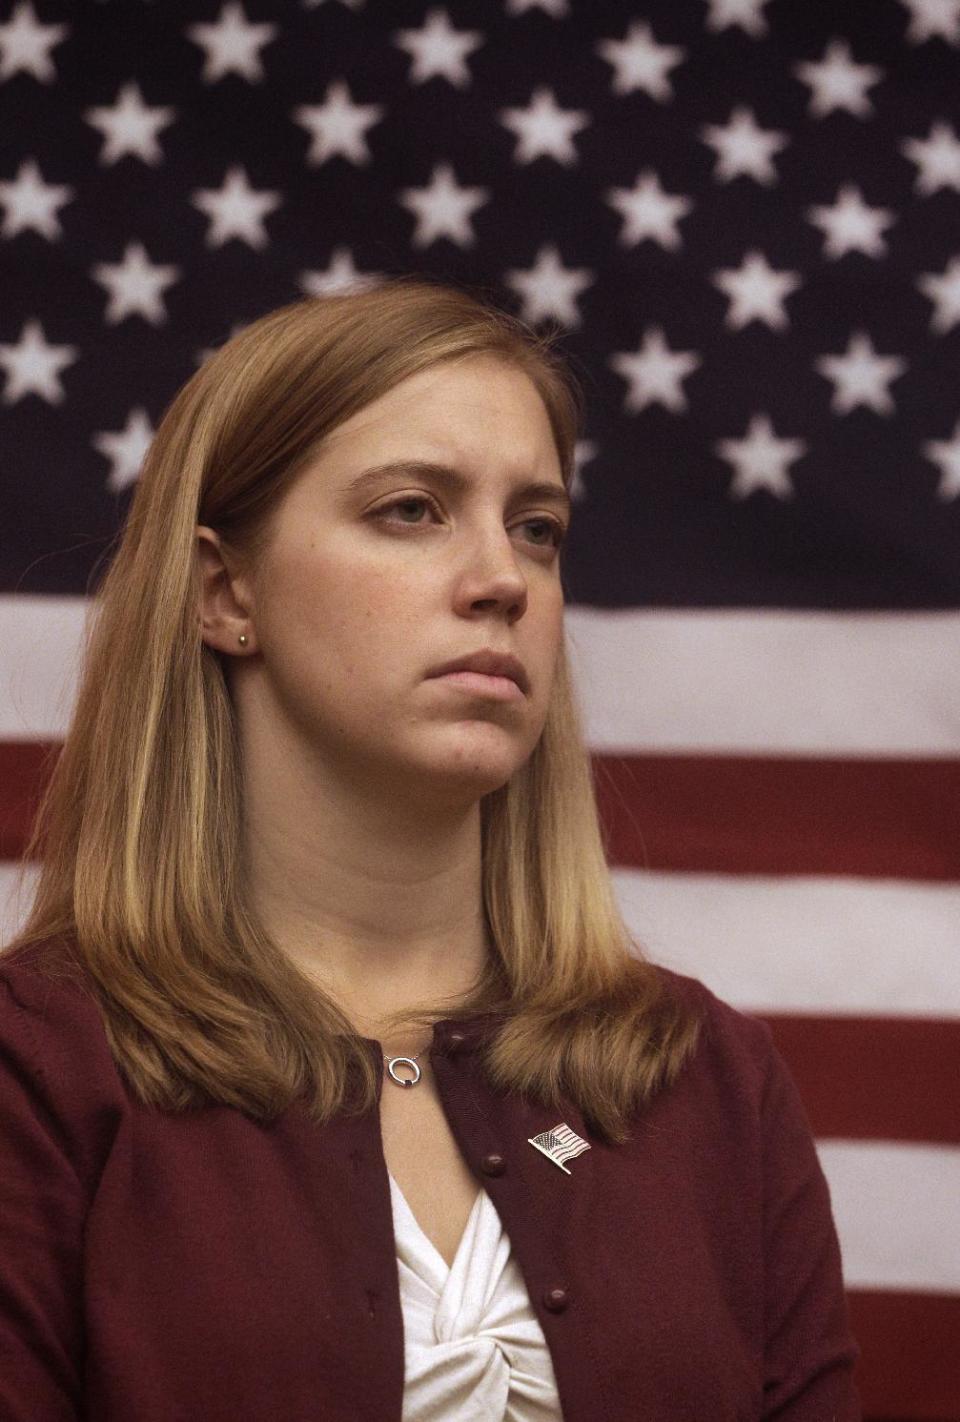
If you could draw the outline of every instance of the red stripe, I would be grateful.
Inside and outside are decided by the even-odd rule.
[[[23,855],[39,798],[60,747],[58,742],[0,742],[0,859],[20,859]]]
[[[660,870],[760,874],[819,874],[949,881],[960,879],[960,835],[956,834],[960,792],[960,762],[920,760],[811,760],[791,758],[621,755],[593,757],[597,798],[610,863]],[[43,759],[58,743],[0,741],[0,858],[21,858],[44,778]]]
[[[850,1290],[847,1294],[852,1331],[861,1349],[857,1378],[865,1419],[907,1419],[911,1422],[958,1422],[960,1415],[960,1296]]]
[[[947,880],[960,879],[960,835],[957,831],[960,800],[960,760],[823,760],[763,757],[620,755],[594,757],[595,786],[609,860],[613,865],[679,871],[785,875],[808,874]]]
[[[960,1081],[960,1022],[903,1018],[845,1018],[758,1014],[771,1028],[777,1048],[781,1052],[799,1088],[815,1136],[960,1145],[960,1119],[956,1090],[946,1084]]]

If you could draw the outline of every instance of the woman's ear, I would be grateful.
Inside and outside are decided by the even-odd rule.
[[[197,537],[196,552],[200,580],[199,613],[202,640],[213,649],[233,655],[241,655],[255,649],[255,638],[251,614],[251,600],[247,580],[236,570],[234,557],[217,532],[208,526],[198,524],[196,528]]]

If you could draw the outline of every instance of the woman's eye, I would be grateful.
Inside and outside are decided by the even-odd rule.
[[[566,537],[566,528],[557,521],[551,518],[528,519],[523,526],[539,528],[544,537],[533,541],[543,547],[553,546],[559,548]],[[420,506],[439,512],[435,503],[424,496],[412,496],[392,501],[374,511],[374,517],[383,518],[391,511],[400,509],[415,510]],[[409,527],[416,527],[422,524],[423,520],[418,518],[412,521],[405,519],[398,520]],[[396,519],[387,519],[388,522],[396,522]]]

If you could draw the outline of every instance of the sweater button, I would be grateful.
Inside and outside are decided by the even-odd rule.
[[[489,1176],[502,1176],[506,1169],[506,1163],[503,1155],[492,1153],[483,1157],[480,1163],[482,1172]]]
[[[543,1296],[543,1304],[550,1312],[559,1313],[566,1309],[569,1301],[568,1291],[563,1288],[557,1287],[545,1292]]]
[[[466,1040],[466,1036],[464,1032],[460,1031],[451,1031],[447,1038],[447,1043],[448,1051],[452,1054],[456,1054],[463,1046]]]

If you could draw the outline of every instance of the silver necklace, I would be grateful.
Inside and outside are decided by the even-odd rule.
[[[387,1071],[392,1080],[400,1086],[406,1088],[414,1086],[420,1081],[422,1073],[417,1061],[417,1057],[403,1056],[397,1056],[390,1058],[384,1055],[384,1060],[387,1064]],[[403,1077],[396,1074],[394,1069],[399,1064],[410,1066],[415,1074],[412,1078]]]

